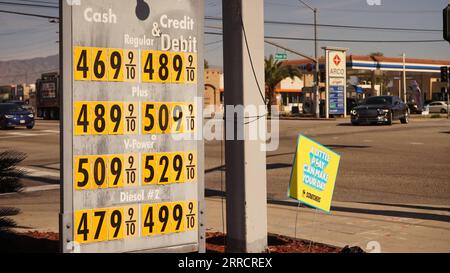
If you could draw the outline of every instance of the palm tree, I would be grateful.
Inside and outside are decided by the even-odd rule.
[[[275,100],[274,91],[276,87],[283,79],[288,78],[294,79],[296,77],[301,77],[301,73],[297,66],[289,65],[284,65],[283,62],[274,59],[273,55],[271,55],[265,59],[265,73],[266,95],[266,100],[268,111],[268,115],[271,116],[271,106]]]
[[[23,187],[19,180],[24,176],[25,172],[22,170],[17,168],[17,164],[21,162],[26,158],[25,154],[19,152],[11,151],[4,151],[0,153],[0,193],[19,192]],[[5,207],[0,207],[0,235],[3,234],[16,226],[15,221],[7,217],[16,215],[21,211],[15,208]]]

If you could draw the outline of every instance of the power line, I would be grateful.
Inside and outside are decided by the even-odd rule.
[[[359,29],[379,30],[402,31],[428,32],[442,32],[442,30],[432,29],[407,28],[382,27],[361,26],[349,25],[322,24],[317,24],[317,26],[321,27],[336,28]],[[295,22],[279,21],[269,20],[264,22],[266,23],[264,24],[284,25],[305,26],[314,26],[314,24],[310,23]],[[222,17],[205,16],[205,20],[222,21]]]
[[[438,42],[442,42],[445,40],[355,40],[335,39],[317,39],[318,41],[327,42],[339,42],[360,43],[427,43]],[[280,36],[265,36],[266,39],[283,40],[304,41],[314,41],[314,39],[310,38],[287,37]],[[220,36],[224,35],[222,33],[205,31],[204,34],[211,35],[215,35]]]
[[[0,13],[4,13],[20,15],[27,16],[42,18],[49,19],[54,19],[59,20],[59,17],[53,16],[39,15],[41,14],[26,13],[11,11],[4,10],[0,10]]]
[[[54,2],[50,1],[46,1],[34,0],[17,0],[15,1],[24,2],[38,3],[43,4],[41,3],[46,4],[52,4],[57,5],[59,4],[57,0],[57,2],[53,1]]]
[[[41,7],[50,8],[54,8],[59,9],[59,7],[58,6],[54,6],[38,4],[20,3],[9,2],[1,1],[0,0],[0,4],[5,5],[19,6],[32,7],[38,7],[43,8]]]

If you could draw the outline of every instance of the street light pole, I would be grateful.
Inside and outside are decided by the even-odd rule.
[[[403,60],[403,77],[402,75],[403,81],[403,95],[404,103],[407,103],[406,98],[407,97],[406,94],[406,54],[404,53],[402,54]]]
[[[317,9],[312,7],[303,1],[299,0],[299,2],[314,12],[314,36],[315,50],[314,48],[315,53],[314,57],[315,61],[315,73],[314,77],[315,85],[315,112],[316,118],[320,118],[320,108],[319,110],[320,96],[319,80],[320,71],[318,53],[318,42],[317,21],[317,14],[318,10]]]

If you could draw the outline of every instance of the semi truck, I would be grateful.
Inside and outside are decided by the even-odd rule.
[[[41,75],[41,78],[36,81],[36,115],[44,119],[50,119],[55,120],[59,119],[60,103],[60,76],[56,71],[51,73],[46,73]]]

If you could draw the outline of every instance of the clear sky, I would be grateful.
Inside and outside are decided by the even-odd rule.
[[[303,0],[319,10],[318,20],[319,24],[332,24],[403,28],[442,29],[442,10],[450,1],[446,0],[381,0],[381,6],[371,6],[367,2],[371,0]],[[34,57],[43,57],[58,53],[58,26],[44,19],[0,13],[0,60],[23,59]],[[364,55],[373,52],[382,52],[387,56],[399,56],[404,52],[410,57],[440,59],[450,59],[450,46],[448,42],[443,41],[432,43],[360,43],[320,42],[318,46],[337,46],[350,48],[350,54]],[[442,39],[442,32],[425,32],[342,29],[319,27],[319,38],[328,39],[387,40],[429,40]],[[271,20],[309,23],[313,22],[312,12],[295,0],[264,0],[265,20]],[[265,25],[265,35],[274,36],[285,36],[305,38],[313,38],[313,28],[306,26],[283,26]],[[205,55],[211,65],[222,66],[222,45],[220,36],[205,35]],[[20,7],[0,4],[0,10],[7,10],[43,14],[53,16],[58,16],[58,9],[29,7]],[[284,40],[276,42],[309,55],[313,55],[314,45],[312,41],[288,41]],[[205,0],[206,16],[221,17],[221,0]],[[42,2],[49,5],[57,5],[58,0],[7,0],[7,2],[24,3],[32,3]],[[282,51],[270,46],[266,46],[266,55]],[[220,22],[214,21],[205,21],[206,26],[220,26]],[[298,58],[289,53],[289,58]],[[209,31],[221,31],[208,28]]]

